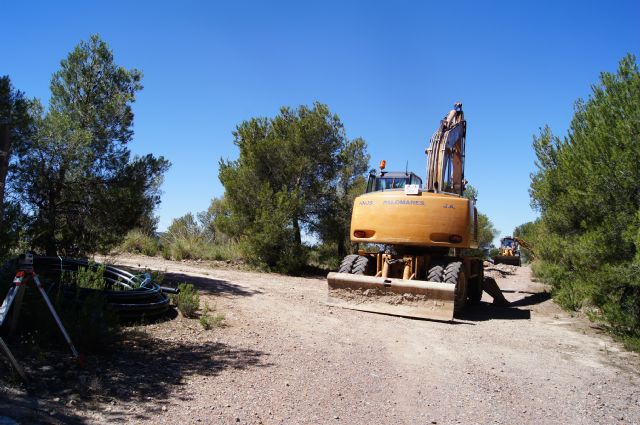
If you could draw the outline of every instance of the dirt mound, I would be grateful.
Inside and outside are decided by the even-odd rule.
[[[513,275],[518,271],[518,266],[511,265],[505,264],[494,264],[485,260],[484,265],[484,273],[485,277],[491,277],[495,279],[502,278],[508,276]]]

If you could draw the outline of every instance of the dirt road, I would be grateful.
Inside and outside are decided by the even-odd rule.
[[[507,309],[491,307],[489,296],[453,324],[371,314],[325,306],[326,286],[324,280],[245,272],[139,257],[115,258],[116,264],[165,270],[171,279],[192,281],[200,288],[202,299],[226,314],[227,327],[204,332],[197,321],[178,318],[169,322],[145,326],[146,340],[131,343],[131,353],[145,344],[155,347],[155,356],[126,358],[138,367],[139,375],[123,377],[123,391],[88,409],[74,411],[80,421],[98,422],[119,420],[131,423],[221,423],[308,424],[331,423],[368,424],[583,424],[640,423],[640,359],[594,329],[586,321],[570,317],[550,301],[540,285],[531,281],[529,268],[521,267],[514,274],[498,275],[497,281],[514,307]]]
[[[229,327],[209,332],[211,337],[238,352],[248,354],[247,363],[222,367],[216,376],[194,373],[168,395],[166,407],[159,418],[150,414],[149,421],[172,423],[246,423],[424,423],[507,423],[565,424],[574,423],[640,423],[640,361],[638,356],[626,352],[609,338],[591,329],[588,323],[568,316],[550,301],[539,284],[531,282],[529,268],[520,268],[512,275],[493,272],[508,299],[516,304],[512,309],[496,309],[486,303],[474,308],[454,324],[407,319],[325,307],[326,285],[322,279],[307,279],[208,268],[141,257],[115,260],[121,263],[195,276],[204,298],[226,314]]]

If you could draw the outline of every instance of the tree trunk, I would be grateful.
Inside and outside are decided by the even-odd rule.
[[[47,231],[44,236],[45,237],[44,244],[45,250],[47,256],[55,256],[58,254],[57,252],[55,240],[56,228],[56,215],[55,199],[52,204],[50,199],[49,209],[46,213],[48,220],[48,227]]]
[[[0,232],[3,232],[4,222],[4,209],[5,187],[6,178],[8,170],[8,166],[11,143],[8,123],[1,123],[0,126]]]
[[[46,256],[53,256],[58,255],[56,244],[57,220],[58,211],[57,210],[57,204],[60,191],[60,186],[58,182],[52,181],[49,188],[48,195],[48,201],[47,208],[45,213],[47,218],[47,230],[44,235],[45,239],[43,244],[46,251]]]
[[[346,255],[346,253],[345,240],[343,235],[342,233],[338,235],[337,246],[338,256],[341,261]]]
[[[295,230],[296,243],[299,245],[297,246],[301,246],[301,232],[299,222],[300,221],[296,218],[294,218],[293,222],[294,232]]]

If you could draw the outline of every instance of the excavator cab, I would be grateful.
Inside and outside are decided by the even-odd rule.
[[[396,189],[404,189],[405,186],[409,184],[422,186],[422,179],[413,172],[387,172],[382,170],[376,174],[376,170],[371,170],[369,175],[366,193],[389,190]]]

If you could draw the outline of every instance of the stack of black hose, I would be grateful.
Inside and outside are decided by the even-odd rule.
[[[33,263],[34,271],[40,276],[62,285],[63,290],[81,299],[96,294],[98,290],[106,299],[110,307],[118,316],[122,320],[128,321],[145,319],[157,317],[165,313],[170,307],[169,299],[165,293],[177,293],[176,289],[162,287],[153,281],[151,276],[147,272],[135,275],[127,271],[111,266],[105,266],[103,277],[106,289],[102,290],[87,288],[78,288],[72,285],[68,285],[61,281],[63,276],[76,272],[81,268],[90,268],[96,270],[100,265],[85,260],[71,259],[60,257],[50,257],[36,256]]]

